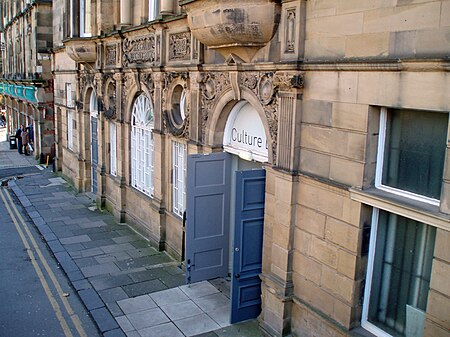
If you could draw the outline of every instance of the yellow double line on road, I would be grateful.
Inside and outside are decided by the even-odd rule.
[[[36,242],[27,224],[14,203],[8,190],[0,187],[0,196],[7,209],[8,212],[24,245],[27,250],[29,257],[42,285],[47,297],[52,305],[53,309],[66,337],[74,337],[68,323],[65,318],[56,298],[53,294],[45,277],[44,272],[38,263],[38,259],[52,283],[60,300],[63,304],[64,308],[71,320],[80,337],[87,337],[87,335],[78,316],[73,311],[67,299],[64,295],[62,288],[55,275],[51,269]],[[37,260],[32,249],[32,247],[37,254],[38,258]]]

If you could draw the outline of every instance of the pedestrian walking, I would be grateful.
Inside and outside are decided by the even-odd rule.
[[[26,129],[22,131],[21,135],[23,148],[24,150],[24,154],[28,156],[29,154],[28,144],[29,142],[29,127],[26,128]]]
[[[15,134],[17,145],[19,155],[23,153],[22,149],[23,145],[22,143],[22,139],[21,134],[22,136],[23,125],[20,125],[20,126],[17,130]]]

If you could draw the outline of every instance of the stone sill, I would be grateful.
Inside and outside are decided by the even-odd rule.
[[[400,196],[374,188],[364,190],[350,189],[350,199],[381,209],[409,218],[423,223],[428,224],[447,231],[450,231],[450,215],[440,212],[439,207],[421,202],[412,200],[408,198]]]

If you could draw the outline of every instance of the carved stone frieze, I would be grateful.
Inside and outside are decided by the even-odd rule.
[[[169,34],[169,61],[189,60],[191,56],[191,32],[182,32],[184,33]]]
[[[152,63],[156,61],[156,43],[155,34],[152,33],[147,35],[135,37],[125,38],[123,42],[123,66],[125,67],[131,65],[146,63]]]

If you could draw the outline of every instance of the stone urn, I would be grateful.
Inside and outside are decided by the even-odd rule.
[[[194,37],[202,43],[210,48],[219,51],[226,59],[232,54],[237,56],[245,62],[250,62],[258,50],[265,46],[273,37],[278,27],[281,9],[280,1],[272,0],[184,0],[179,3],[185,8],[188,20],[188,24]]]

